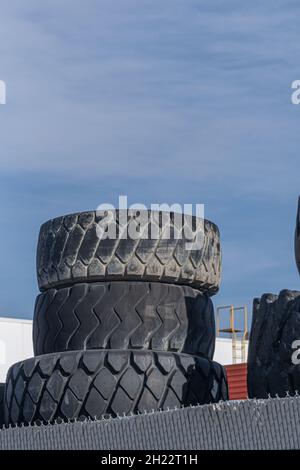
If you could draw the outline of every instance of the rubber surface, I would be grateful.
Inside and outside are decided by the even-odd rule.
[[[114,281],[110,282],[77,284],[71,287],[49,290],[39,295],[36,302],[33,326],[34,355],[71,350],[92,349],[145,349],[165,351],[184,352],[213,358],[215,343],[215,331],[214,310],[212,302],[208,296],[187,286],[181,286],[158,283]]]
[[[295,240],[295,255],[296,263],[299,274],[300,274],[300,198],[299,196],[298,203],[298,208],[296,221]]]
[[[271,294],[264,294],[261,299],[255,299],[254,304],[252,326],[250,335],[248,359],[248,392],[250,398],[267,398],[269,395],[273,397],[277,395],[283,397],[288,393],[294,395],[296,391],[300,391],[300,369],[299,364],[294,363],[295,355],[300,347],[300,342],[297,349],[293,343],[300,340],[300,292],[294,291],[284,290],[278,296]]]
[[[4,413],[3,404],[4,394],[5,384],[0,383],[0,425],[1,427],[4,423]]]
[[[42,291],[52,287],[71,285],[77,282],[119,280],[137,280],[163,282],[189,285],[211,294],[217,293],[220,282],[221,259],[219,231],[216,225],[206,220],[202,221],[193,216],[184,216],[184,227],[179,230],[179,223],[173,213],[166,223],[165,213],[152,211],[138,211],[143,218],[140,228],[140,238],[134,239],[132,227],[137,228],[137,223],[131,212],[126,210],[103,212],[88,212],[68,215],[51,220],[42,225],[40,232],[37,253],[37,273],[39,286]],[[123,239],[119,236],[102,239],[98,230],[109,231],[116,226],[116,234],[129,232],[129,239]],[[190,250],[188,244],[197,241],[199,249]],[[115,216],[116,223],[106,219]],[[123,217],[128,221],[123,223]],[[152,238],[145,238],[146,234]]]
[[[139,351],[111,351],[95,350],[59,353],[29,359],[15,365],[9,370],[5,392],[4,409],[5,423],[17,424],[35,422],[52,422],[57,419],[66,420],[101,417],[109,415],[113,416],[184,406],[217,402],[228,398],[226,374],[222,366],[207,359],[173,353],[159,353]]]

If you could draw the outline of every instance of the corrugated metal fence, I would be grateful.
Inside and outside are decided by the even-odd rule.
[[[70,449],[125,450],[129,449],[154,450],[246,449],[295,449],[300,448],[300,396],[279,399],[234,401],[177,410],[106,420],[14,428],[0,430],[0,449]]]

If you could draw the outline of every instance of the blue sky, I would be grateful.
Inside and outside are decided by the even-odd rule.
[[[220,225],[223,249],[223,279],[220,292],[214,299],[216,305],[231,303],[251,306],[253,297],[269,292],[278,293],[282,288],[300,289],[300,280],[294,263],[293,240],[299,184],[299,150],[300,106],[291,105],[291,82],[300,78],[299,55],[300,5],[298,1],[276,0],[244,2],[239,1],[153,0],[43,0],[4,0],[1,4],[0,29],[0,79],[7,83],[7,104],[0,106],[0,205],[1,212],[0,249],[0,316],[31,318],[37,287],[35,272],[35,249],[40,224],[49,218],[74,211],[93,209],[103,202],[117,203],[118,194],[128,194],[129,203],[205,203],[206,217]]]

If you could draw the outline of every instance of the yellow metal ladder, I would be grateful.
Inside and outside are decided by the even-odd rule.
[[[217,308],[217,318],[216,322],[217,332],[217,336],[220,336],[220,333],[230,334],[232,339],[232,356],[233,364],[242,363],[247,362],[247,355],[246,346],[248,338],[248,317],[247,306],[237,307],[232,306],[234,305],[228,305],[226,306],[221,306]],[[229,310],[230,314],[230,319],[229,328],[220,328],[220,313],[225,310]],[[235,326],[235,311],[243,311],[244,315],[244,329],[237,329]]]

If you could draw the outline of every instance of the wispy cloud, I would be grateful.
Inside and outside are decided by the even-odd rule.
[[[253,275],[262,279],[275,269],[269,251],[261,262],[264,270],[256,274],[250,266],[255,252],[245,249],[253,238],[249,232],[242,244],[236,232],[230,230],[232,212],[238,211],[241,225],[263,219],[265,210],[259,201],[272,201],[274,215],[278,205],[291,217],[298,188],[299,107],[291,106],[290,85],[298,77],[299,2],[283,0],[245,3],[236,0],[201,2],[194,0],[143,1],[137,0],[91,0],[87,3],[77,0],[13,1],[4,0],[1,5],[0,28],[0,78],[7,82],[7,106],[0,108],[0,165],[3,182],[2,213],[28,203],[27,210],[35,207],[31,237],[36,233],[39,221],[57,213],[84,208],[82,202],[93,207],[121,192],[129,194],[133,200],[152,202],[167,200],[183,202],[205,202],[211,216],[221,225],[228,254],[224,259],[223,293],[234,300],[235,292],[234,283],[239,280],[233,246],[245,264],[244,283],[253,286]],[[278,239],[285,239],[288,249],[291,234],[282,226],[276,234],[271,225],[270,232],[261,231],[259,235],[275,252]],[[292,268],[284,267],[285,276],[293,280]],[[28,253],[34,258],[28,231]],[[241,209],[256,206],[250,215]],[[283,267],[284,249],[278,261]],[[45,204],[39,207],[40,197]]]
[[[287,9],[286,2],[276,2],[275,8],[270,9],[271,2],[266,2],[263,9],[257,1],[250,7],[234,2],[219,10],[221,2],[212,2],[209,8],[202,3],[191,1],[144,2],[134,0],[89,2],[39,2],[31,0],[27,2],[5,3],[0,34],[2,69],[8,84],[9,106],[0,116],[3,154],[1,158],[2,169],[12,168],[54,171],[58,166],[61,171],[78,175],[82,167],[108,175],[126,176],[146,170],[152,177],[162,172],[205,180],[213,171],[218,182],[226,175],[244,187],[244,173],[255,173],[263,167],[282,167],[280,142],[292,150],[287,138],[296,130],[297,123],[289,102],[290,79],[297,73],[296,56],[297,52],[296,31],[298,7]],[[257,190],[265,191],[265,185],[256,174]],[[253,153],[260,150],[265,158],[253,158]],[[195,166],[200,170],[196,173],[192,171]]]

